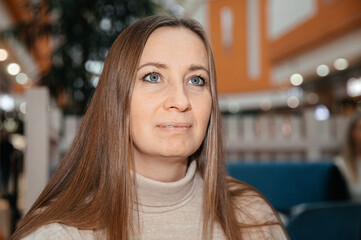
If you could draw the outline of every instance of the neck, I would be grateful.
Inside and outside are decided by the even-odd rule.
[[[186,175],[188,159],[159,158],[154,159],[152,158],[140,158],[134,155],[135,161],[135,172],[147,178],[158,181],[163,182],[173,182],[177,181],[181,179]]]

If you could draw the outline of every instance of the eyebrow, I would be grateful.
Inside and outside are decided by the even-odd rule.
[[[203,70],[209,75],[209,70],[205,67],[201,65],[196,65],[192,64],[192,66],[191,64],[188,70],[190,71]]]
[[[157,62],[148,62],[150,63],[146,63],[139,66],[138,70],[146,66],[152,66],[163,69],[168,69],[169,67],[165,64]],[[202,70],[206,72],[209,76],[209,70],[205,67],[201,65],[199,65],[191,64],[189,68],[187,69],[190,71]]]
[[[150,63],[146,63],[139,66],[138,70],[139,70],[144,67],[147,66],[152,66],[163,69],[168,69],[168,66],[165,64],[160,63],[156,62],[148,62]]]

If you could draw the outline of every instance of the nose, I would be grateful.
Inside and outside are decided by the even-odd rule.
[[[164,105],[165,109],[169,110],[174,109],[183,112],[187,111],[191,109],[191,105],[188,97],[183,85],[181,84],[172,84],[172,86],[169,86],[167,90],[167,97],[164,103]]]

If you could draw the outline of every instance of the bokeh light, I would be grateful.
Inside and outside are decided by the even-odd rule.
[[[348,68],[349,64],[350,63],[346,60],[348,59],[341,58],[339,58],[335,60],[333,66],[334,64],[334,68],[337,70],[344,70]]]
[[[287,105],[291,108],[296,108],[298,107],[300,102],[298,98],[294,96],[292,96],[288,98],[287,101]]]
[[[261,110],[266,111],[270,110],[272,106],[272,104],[270,100],[266,99],[265,99],[261,101],[259,105]]]
[[[16,80],[17,82],[22,85],[27,83],[28,82],[28,78],[26,74],[24,73],[19,73],[18,75],[17,73]]]
[[[16,63],[12,63],[7,66],[7,70],[10,75],[17,75],[20,71],[20,66]]]
[[[328,119],[329,119],[330,115],[330,113],[328,109],[325,105],[320,105],[316,106],[314,114],[316,120],[320,121],[324,121]]]
[[[230,102],[228,106],[228,111],[231,113],[236,113],[240,111],[240,104],[239,106],[238,102],[233,101],[235,102]]]
[[[6,112],[12,111],[14,109],[15,105],[14,99],[10,96],[5,94],[6,95],[0,95],[0,108]]]
[[[296,74],[292,74],[290,78],[290,81],[293,86],[298,86],[302,84],[303,82],[303,78],[301,74],[295,73]]]
[[[26,114],[26,102],[24,102],[20,104],[20,111],[24,114]]]
[[[98,77],[100,76],[93,76],[90,81],[91,81],[91,83],[95,88],[97,86],[100,78]]]
[[[5,61],[8,57],[8,52],[4,49],[0,49],[0,61]]]
[[[316,70],[317,73],[320,77],[324,77],[328,75],[330,71],[328,66],[326,65],[319,65]]]
[[[361,77],[359,78],[352,78],[347,81],[347,85],[346,89],[347,93],[350,97],[354,97],[361,96]]]

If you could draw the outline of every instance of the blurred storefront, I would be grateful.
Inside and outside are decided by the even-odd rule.
[[[209,28],[213,45],[219,83],[220,106],[224,114],[225,130],[228,149],[228,159],[258,161],[313,161],[329,159],[338,154],[343,145],[345,130],[349,116],[361,108],[361,2],[356,0],[318,0],[296,1],[277,0],[219,1],[215,0],[208,3]]]

